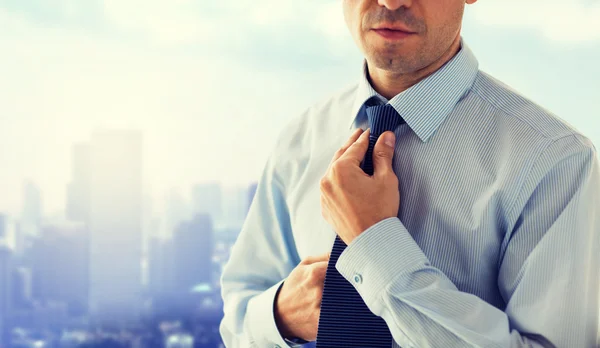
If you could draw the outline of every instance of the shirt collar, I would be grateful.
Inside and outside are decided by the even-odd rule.
[[[470,90],[478,71],[478,61],[470,49],[461,39],[459,52],[449,61],[434,73],[394,97],[389,101],[374,90],[367,78],[367,62],[363,59],[362,73],[352,111],[352,121],[349,128],[357,127],[363,120],[358,118],[365,113],[360,113],[365,101],[374,96],[378,97],[384,102],[391,104],[421,140],[425,142],[431,137],[465,94]]]

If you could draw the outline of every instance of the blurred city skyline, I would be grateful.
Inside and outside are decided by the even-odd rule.
[[[24,202],[21,214],[13,216],[0,212],[0,347],[167,347],[222,348],[218,325],[222,317],[222,303],[220,291],[220,274],[244,222],[257,188],[257,182],[236,191],[225,192],[218,181],[205,182],[193,186],[187,199],[176,193],[169,197],[165,214],[155,213],[142,187],[143,135],[139,130],[94,130],[89,141],[72,144],[70,178],[65,188],[67,200],[64,217],[47,217],[42,202],[43,190],[31,181],[25,182],[22,193]]]
[[[94,185],[89,181],[94,177],[93,173],[102,175],[98,167],[92,168],[91,157],[92,139],[103,134],[123,134],[120,145],[112,149],[107,147],[95,150],[112,158],[108,158],[121,166],[127,166],[127,157],[118,151],[124,151],[123,144],[138,139],[139,143],[139,159],[130,159],[141,162],[144,150],[143,132],[134,129],[118,128],[94,129],[87,141],[74,142],[69,150],[69,175],[63,187],[65,200],[62,207],[49,211],[44,204],[45,191],[39,184],[30,178],[23,179],[20,189],[20,204],[15,213],[0,211],[6,224],[24,223],[25,229],[32,225],[40,226],[80,220],[89,212],[90,188]],[[187,187],[173,187],[162,197],[164,209],[156,210],[157,200],[150,195],[146,187],[140,187],[140,197],[139,206],[144,232],[153,237],[169,238],[177,225],[186,220],[192,219],[198,213],[209,213],[216,227],[222,229],[241,227],[250,203],[248,195],[252,192],[257,180],[242,184],[226,185],[216,179],[192,183]],[[105,180],[102,191],[108,195],[107,199],[113,194],[117,200],[118,193],[127,188],[120,182],[118,176],[110,180]],[[8,239],[9,246],[14,246],[15,231],[9,230],[4,237]],[[140,162],[139,177],[128,185],[140,183],[144,173]]]
[[[143,188],[157,213],[165,212],[166,202],[174,189],[186,196],[196,183],[218,181],[226,188],[247,185],[258,177],[281,126],[317,101],[356,81],[362,57],[346,29],[339,0],[311,0],[298,3],[269,0],[225,2],[189,1],[144,1],[0,0],[0,43],[7,54],[0,56],[0,163],[4,164],[0,176],[0,211],[14,216],[22,213],[24,184],[29,180],[42,190],[42,206],[48,215],[64,214],[72,145],[87,141],[95,129],[131,129],[141,131],[144,137]],[[574,0],[570,2],[531,0],[526,2],[511,0],[501,2],[481,1],[466,8],[463,36],[478,58],[482,68],[577,127],[597,144],[600,139],[599,122],[593,113],[599,106],[597,82],[600,78],[600,13],[599,1]]]

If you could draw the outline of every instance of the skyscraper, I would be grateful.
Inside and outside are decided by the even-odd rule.
[[[155,237],[150,240],[149,247],[148,268],[149,277],[148,288],[152,295],[163,295],[171,292],[174,288],[173,277],[174,279],[174,260],[173,243],[172,239],[164,239]]]
[[[197,214],[192,220],[181,224],[177,229],[173,237],[174,256],[174,273],[175,277],[174,281],[177,291],[188,292],[195,286],[201,283],[211,283],[212,279],[212,258],[214,247],[213,225],[211,216],[207,214]]]
[[[11,266],[12,250],[0,239],[0,346],[7,346],[8,335],[10,327],[8,322],[9,316],[10,293],[11,281],[10,283],[11,275]]]
[[[11,247],[13,254],[18,254],[18,248],[21,247],[20,232],[17,227],[17,224],[14,219],[9,216],[5,214],[0,213],[0,241],[7,245]]]
[[[222,223],[226,226],[242,226],[247,214],[248,195],[246,186],[234,186],[230,187],[224,188],[223,193],[223,206]]]
[[[21,223],[28,226],[39,227],[43,216],[42,202],[41,197],[41,192],[39,188],[33,181],[29,180],[25,180],[23,187],[23,202],[21,218]]]
[[[93,318],[99,321],[126,322],[135,319],[139,313],[142,288],[142,272],[141,268],[142,256],[142,135],[139,131],[117,130],[94,131],[91,142],[90,249],[90,311]]]
[[[78,143],[73,145],[71,156],[71,180],[68,184],[67,189],[67,198],[66,215],[69,220],[81,222],[89,222],[90,206],[91,174],[91,155],[90,151],[91,147],[89,143]]]
[[[165,226],[166,230],[166,237],[170,238],[179,224],[188,219],[189,219],[190,211],[189,204],[179,191],[175,189],[171,189],[167,196],[166,209],[166,222]]]
[[[89,252],[88,231],[84,223],[76,223],[70,222],[43,226],[40,235],[33,244],[33,259],[32,280],[33,294],[36,299],[42,300],[59,301],[65,303],[72,313],[82,314],[86,312],[87,306],[89,283]]]
[[[30,269],[26,267],[15,267],[12,271],[12,277],[11,292],[10,296],[11,300],[11,309],[20,309],[27,305],[31,301],[32,297],[32,273]]]
[[[192,216],[199,214],[209,214],[212,218],[213,221],[221,222],[222,218],[222,193],[220,184],[216,181],[210,181],[193,186],[191,195],[192,203]]]

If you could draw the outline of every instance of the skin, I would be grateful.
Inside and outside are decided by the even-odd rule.
[[[458,52],[460,40],[460,33],[465,4],[473,4],[477,0],[386,0],[343,0],[343,8],[345,21],[355,42],[367,60],[370,81],[376,91],[385,97],[390,99],[431,74],[437,70]],[[405,40],[395,42],[382,38],[371,29],[387,24],[397,24],[403,25],[416,34]]]
[[[474,3],[478,0],[342,0],[345,21],[354,40],[364,55],[367,62],[369,81],[376,91],[389,100],[439,69],[457,53],[460,47],[460,33],[465,5]],[[370,130],[357,129],[340,149],[335,153],[325,174],[320,181],[322,215],[348,246],[365,230],[384,219],[397,216],[400,204],[399,181],[392,168],[394,147],[385,144],[384,138],[389,135],[391,143],[395,144],[394,132],[384,132],[378,139],[373,152],[374,175],[369,176],[359,166],[368,149]],[[310,341],[316,340],[324,280],[329,254],[307,258],[292,271],[276,296],[274,310],[276,323],[281,335],[288,338],[297,337]],[[387,25],[401,25],[412,34],[401,40],[385,39],[371,29]]]

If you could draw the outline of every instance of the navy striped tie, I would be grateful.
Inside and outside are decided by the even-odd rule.
[[[336,262],[347,245],[336,235],[326,271],[316,343],[317,348],[359,347],[364,348],[392,347],[392,336],[384,320],[371,312],[353,285],[340,274],[335,267]],[[372,175],[374,171],[372,157],[374,146],[379,136],[384,132],[389,130],[393,131],[404,121],[391,105],[377,105],[377,98],[371,98],[366,103],[365,108],[370,128],[369,146],[361,167],[367,174]]]

